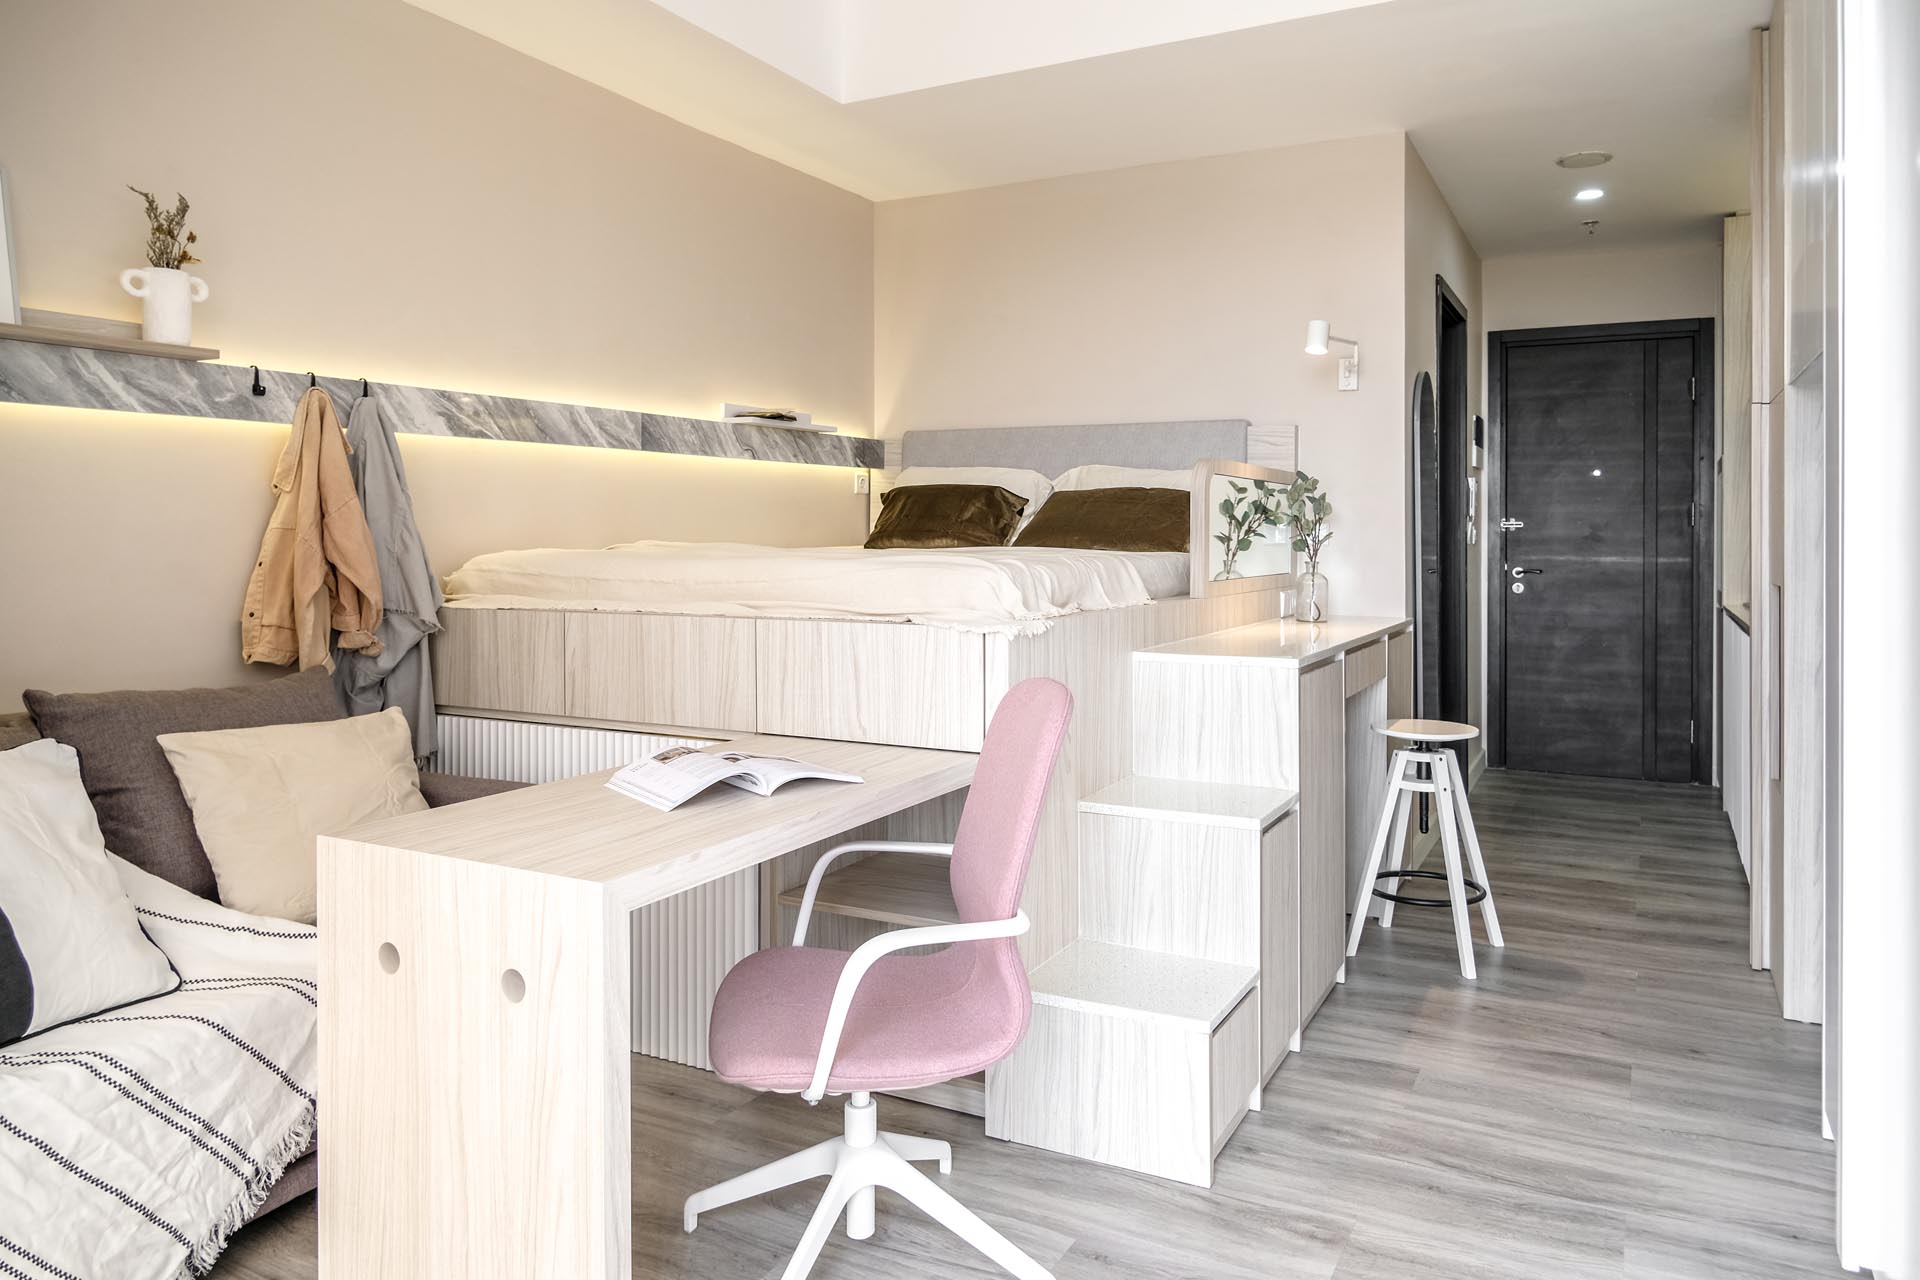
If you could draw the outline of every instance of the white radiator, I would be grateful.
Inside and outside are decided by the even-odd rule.
[[[632,913],[632,1047],[636,1052],[704,1069],[708,1069],[707,1030],[712,1002],[720,981],[733,964],[758,949],[759,872],[750,869],[650,905]],[[679,744],[697,744],[703,740],[570,725],[440,714],[435,768],[448,773],[537,784],[623,765]]]

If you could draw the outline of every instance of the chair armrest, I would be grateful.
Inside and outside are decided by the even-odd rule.
[[[836,984],[813,1077],[801,1096],[813,1104],[824,1097],[848,1013],[859,985],[875,962],[890,953],[915,947],[945,945],[959,942],[1014,937],[1027,933],[1031,923],[1021,910],[1014,917],[1002,920],[917,927],[893,931],[867,941],[852,953]]]
[[[419,776],[420,790],[429,807],[437,808],[493,794],[522,788],[528,784],[427,771],[422,771]]]
[[[951,858],[953,851],[952,843],[907,842],[903,841],[855,841],[836,846],[825,853],[812,868],[798,913],[793,945],[804,945],[811,914],[820,884],[831,862],[844,853],[860,851],[911,853]]]

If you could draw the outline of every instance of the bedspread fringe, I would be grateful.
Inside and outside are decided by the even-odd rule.
[[[229,1206],[218,1223],[193,1247],[176,1279],[185,1280],[206,1275],[226,1248],[232,1235],[251,1220],[284,1174],[307,1153],[317,1134],[317,1110],[309,1107],[303,1119],[264,1160],[260,1174],[248,1182],[237,1199]]]

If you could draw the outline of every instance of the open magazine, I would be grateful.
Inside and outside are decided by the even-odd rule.
[[[758,756],[737,752],[707,752],[684,746],[674,747],[619,769],[606,784],[609,788],[666,812],[721,781],[762,796],[769,796],[787,782],[802,779],[820,779],[861,784],[862,777],[787,758]]]

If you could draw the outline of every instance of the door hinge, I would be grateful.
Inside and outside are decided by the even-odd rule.
[[[1696,734],[1696,722],[1690,719],[1689,724],[1689,741],[1690,745],[1695,745],[1697,741]]]
[[[1696,502],[1689,501],[1687,517],[1689,528],[1693,528],[1696,523],[1696,518],[1697,506]]]
[[[1689,397],[1690,401],[1697,401],[1697,376],[1690,376],[1689,381]]]

